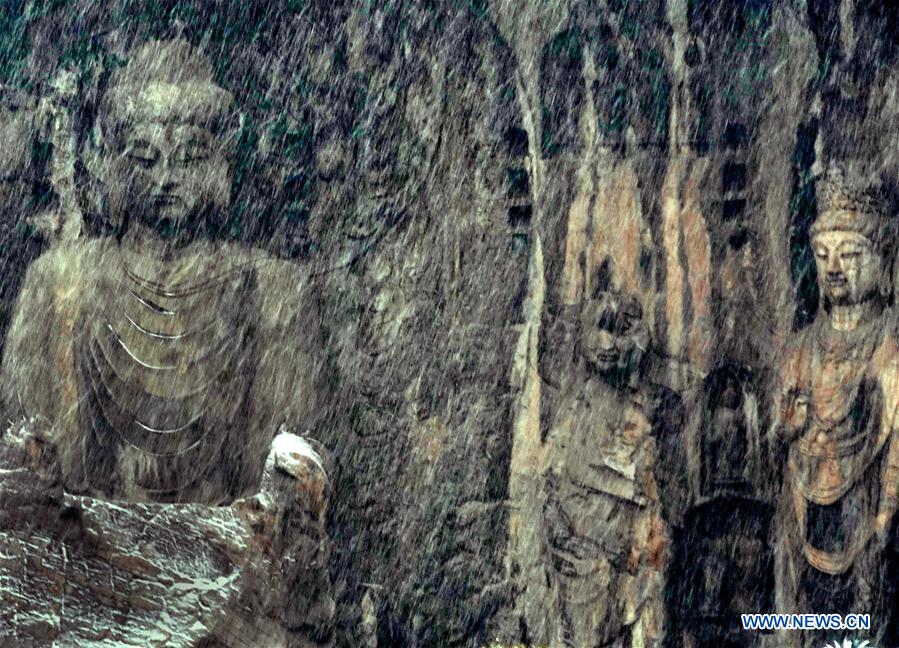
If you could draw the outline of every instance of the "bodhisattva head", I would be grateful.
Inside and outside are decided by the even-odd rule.
[[[183,244],[221,227],[229,204],[232,185],[232,155],[236,146],[238,115],[232,108],[233,96],[215,83],[211,65],[185,41],[178,40],[148,42],[134,52],[126,66],[113,74],[100,106],[98,125],[103,142],[104,168],[109,216],[113,223],[124,227],[141,226],[157,236],[175,244]]]
[[[895,243],[895,226],[889,194],[880,183],[872,184],[850,176],[843,167],[832,166],[817,183],[818,216],[810,230],[812,248],[815,257],[819,289],[826,309],[832,306],[855,306],[879,298],[889,298],[891,287],[889,250]]]
[[[580,345],[589,370],[615,385],[630,384],[637,374],[639,366],[648,346],[649,334],[640,303],[634,295],[613,291],[601,291],[585,305],[582,315]]]

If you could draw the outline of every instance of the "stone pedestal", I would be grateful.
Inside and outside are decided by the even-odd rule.
[[[52,645],[57,646],[332,646],[330,623],[334,610],[328,575],[330,544],[323,527],[328,483],[317,456],[302,438],[282,432],[273,443],[258,493],[221,507],[192,504],[125,503],[64,494],[36,468],[0,468],[0,603],[4,611],[0,623],[0,646]]]

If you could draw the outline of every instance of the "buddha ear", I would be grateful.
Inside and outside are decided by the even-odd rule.
[[[85,198],[88,202],[90,210],[97,214],[101,215],[114,230],[121,228],[124,222],[120,207],[123,202],[121,183],[110,177],[110,158],[112,151],[107,133],[102,124],[102,120],[97,120],[85,140],[82,150],[82,157],[84,165],[90,179],[88,187],[85,192]]]
[[[99,119],[94,125],[85,141],[83,152],[83,161],[87,170],[94,177],[105,181],[105,160],[106,144],[103,129]]]
[[[227,117],[227,121],[219,135],[229,149],[229,156],[234,162],[239,155],[238,148],[245,131],[246,123],[246,114],[242,111],[235,111]]]

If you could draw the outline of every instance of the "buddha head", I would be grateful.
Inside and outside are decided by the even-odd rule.
[[[232,160],[238,134],[239,116],[233,108],[233,96],[215,83],[211,64],[183,39],[163,41],[150,41],[134,51],[126,66],[113,72],[99,107],[96,133],[102,149],[103,166],[100,174],[105,183],[108,215],[113,224],[123,229],[138,224],[163,239],[178,243],[187,242],[203,234],[211,234],[222,227],[229,204],[232,185]]]
[[[819,288],[825,307],[857,305],[879,297],[888,298],[891,290],[890,271],[890,251],[895,241],[894,202],[884,182],[870,181],[851,167],[832,165],[818,181],[816,188],[818,215],[810,230],[811,245],[815,258]]]
[[[640,364],[647,349],[649,340],[649,330],[644,320],[641,304],[635,296],[616,290],[600,290],[585,306],[581,318],[581,333],[580,346],[590,372],[599,375],[608,382],[615,384],[630,384],[637,376]]]

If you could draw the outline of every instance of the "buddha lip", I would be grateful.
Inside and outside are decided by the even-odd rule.
[[[601,360],[608,361],[612,361],[617,360],[618,354],[614,351],[610,351],[608,352],[597,352],[596,357]]]
[[[152,200],[153,205],[159,207],[168,207],[180,204],[182,201],[180,197],[173,195],[166,194],[164,195],[158,195],[153,197]]]

